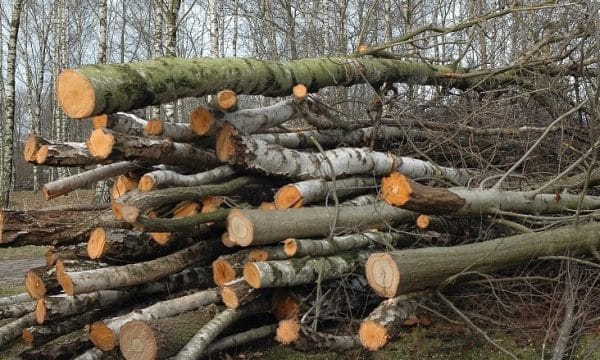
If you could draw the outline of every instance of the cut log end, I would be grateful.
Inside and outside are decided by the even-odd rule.
[[[163,121],[159,119],[151,119],[147,121],[144,131],[146,135],[154,136],[158,136],[163,134],[164,130]]]
[[[27,292],[31,298],[35,300],[43,298],[45,295],[47,290],[45,285],[39,275],[32,271],[27,271],[25,278],[25,287]]]
[[[108,115],[104,114],[96,116],[92,117],[92,121],[93,129],[104,128],[108,127],[109,125],[109,120]]]
[[[236,244],[245,247],[251,245],[253,240],[253,225],[251,221],[247,218],[244,215],[240,210],[234,209],[229,213],[227,220],[227,230],[231,241]]]
[[[200,136],[208,134],[212,127],[214,123],[214,119],[212,115],[209,110],[203,107],[196,107],[190,114],[190,126],[193,132]]]
[[[39,137],[34,134],[30,134],[26,140],[23,152],[24,157],[25,161],[35,163],[36,161],[36,156],[39,149],[42,145],[39,141]]]
[[[366,320],[361,322],[359,333],[359,338],[361,343],[365,348],[369,350],[374,351],[378,350],[387,344],[389,340],[389,335],[387,329],[383,325],[371,320]]]
[[[140,191],[145,192],[154,190],[156,187],[156,181],[152,175],[146,174],[141,177],[138,184],[138,187]]]
[[[308,91],[307,87],[303,84],[296,84],[292,89],[294,100],[298,102],[303,101],[308,97]]]
[[[430,223],[430,218],[428,215],[422,214],[423,215],[419,215],[416,220],[416,224],[419,229],[426,229],[429,227]]]
[[[35,155],[35,163],[39,165],[44,165],[48,157],[49,148],[48,145],[42,145],[37,151]]]
[[[225,305],[228,308],[233,309],[237,309],[240,305],[239,299],[238,296],[235,291],[230,288],[226,286],[221,288],[221,295],[222,301]]]
[[[119,336],[119,344],[121,352],[126,360],[140,360],[153,359],[157,358],[157,354],[158,348],[155,334],[152,328],[144,322],[135,320],[127,323],[121,328]]]
[[[173,210],[172,218],[180,218],[192,216],[198,214],[200,206],[197,202],[193,201],[184,201],[177,204]]]
[[[168,232],[154,232],[150,233],[151,238],[157,243],[157,244],[165,246],[169,243],[172,237],[172,233]]]
[[[217,93],[216,98],[216,103],[220,110],[225,112],[234,110],[237,106],[237,96],[235,92],[231,90],[222,90]]]
[[[36,318],[37,323],[41,325],[45,322],[46,318],[47,311],[46,307],[45,300],[46,299],[42,298],[38,300],[37,300],[35,312]]]
[[[275,195],[274,200],[275,205],[277,209],[299,208],[302,207],[304,200],[300,191],[297,187],[292,184],[283,186],[279,189]]]
[[[118,211],[120,211],[120,215],[121,215],[123,220],[130,223],[135,223],[140,215],[140,212],[138,208],[134,206],[123,204],[121,204]]]
[[[217,135],[216,144],[216,152],[217,158],[221,161],[225,162],[231,160],[235,155],[235,147],[233,143],[233,138],[237,131],[230,125],[224,125],[219,131]]]
[[[262,202],[258,208],[258,209],[263,210],[276,210],[277,208],[274,202]]]
[[[106,238],[106,231],[102,228],[96,228],[91,231],[87,245],[87,252],[88,256],[92,259],[98,259],[102,257],[106,252],[108,248]]]
[[[106,132],[104,128],[98,128],[100,129],[93,130],[87,142],[87,146],[89,151],[91,155],[99,159],[106,159],[112,153],[115,142],[114,136],[111,134]]]
[[[400,277],[401,275],[396,263],[389,254],[381,253],[375,253],[369,257],[365,264],[365,271],[368,283],[375,292],[381,296],[386,297],[395,297],[400,284]]]
[[[232,265],[227,261],[223,259],[216,259],[212,264],[213,280],[216,285],[220,287],[236,278],[236,272]]]
[[[202,199],[202,207],[201,212],[204,213],[208,213],[217,211],[224,202],[224,198],[221,196],[207,196]]]
[[[261,249],[255,249],[251,251],[250,251],[247,256],[249,262],[262,261],[267,261],[268,259],[268,251]]]
[[[367,45],[363,43],[358,46],[357,51],[358,53],[362,53],[368,50],[368,45]]]
[[[272,299],[272,313],[277,320],[283,320],[292,319],[298,317],[300,313],[301,305],[297,298],[293,296],[291,296],[288,289],[277,289],[274,293]]]
[[[24,343],[29,345],[33,344],[34,338],[33,334],[31,330],[26,328],[26,329],[23,330],[22,335],[22,339]]]
[[[297,320],[293,319],[284,320],[280,321],[277,330],[275,339],[280,343],[286,345],[290,344],[298,340],[300,335],[300,326]]]
[[[298,251],[298,246],[295,238],[290,238],[283,241],[283,250],[286,255],[290,257],[294,257]]]
[[[224,232],[221,237],[221,240],[224,246],[230,248],[232,248],[236,246],[236,245],[230,238],[228,232]]]
[[[94,87],[90,80],[76,70],[64,70],[58,76],[56,84],[56,92],[59,103],[67,116],[78,119],[87,117],[94,115],[96,104],[96,97]]]
[[[412,190],[410,184],[404,175],[397,172],[392,172],[389,176],[382,179],[382,183],[381,196],[384,201],[391,205],[396,206],[401,206],[405,204],[409,201]]]
[[[56,270],[58,281],[61,286],[66,294],[72,296],[74,295],[74,284],[69,274],[64,271],[64,266],[62,271],[59,271],[59,267],[58,267],[61,263],[59,260],[57,263],[57,270]]]
[[[260,272],[257,266],[253,263],[249,262],[244,265],[243,272],[243,276],[245,281],[252,287],[256,289],[262,288],[261,287],[261,279]]]
[[[104,351],[110,351],[114,349],[117,344],[117,340],[115,334],[107,325],[100,321],[93,323],[90,328],[90,333],[89,337],[93,344],[97,347]]]

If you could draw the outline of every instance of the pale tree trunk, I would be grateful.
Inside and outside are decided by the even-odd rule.
[[[166,55],[169,56],[176,57],[177,31],[177,25],[178,15],[181,5],[182,0],[170,0],[165,14],[167,39],[166,50]],[[174,115],[175,113],[175,103],[165,104],[165,117],[167,122],[178,122]],[[180,104],[180,99],[176,101]]]
[[[392,38],[392,19],[391,0],[384,0],[384,15],[385,27],[384,42],[389,42]]]
[[[160,57],[163,55],[162,36],[163,14],[162,0],[154,0],[154,9],[155,11],[153,21],[153,47],[154,55],[153,53],[155,59]],[[150,118],[154,119],[160,117],[160,105],[156,105],[151,107],[151,111]]]
[[[210,17],[210,49],[211,49],[210,53],[211,57],[219,57],[219,35],[218,16],[219,0],[209,0],[208,5]]]
[[[239,13],[239,5],[238,0],[235,0],[234,6],[233,23],[232,47],[233,53],[233,57],[237,57],[237,45],[238,35]]]
[[[98,4],[99,30],[99,39],[97,55],[97,63],[102,64],[107,62],[107,53],[106,55],[107,47],[107,0],[100,0]],[[96,183],[95,192],[93,201],[96,203],[110,202],[110,193],[111,185],[108,180],[101,180]]]
[[[13,170],[13,140],[15,113],[15,82],[16,60],[17,42],[20,23],[20,19],[23,2],[22,0],[14,0],[11,21],[8,47],[7,70],[6,112],[6,117],[4,126],[3,143],[3,161],[2,184],[0,192],[0,206],[4,207],[8,207],[9,201],[9,194],[13,186],[12,180]]]

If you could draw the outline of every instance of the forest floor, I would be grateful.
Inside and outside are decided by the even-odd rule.
[[[230,356],[216,357],[226,359],[296,360],[357,359],[380,360],[405,359],[470,359],[474,360],[485,359],[505,359],[509,358],[463,324],[451,324],[441,319],[432,318],[432,324],[426,328],[420,326],[408,328],[395,340],[378,352],[370,352],[363,350],[350,351],[343,354],[320,352],[309,354],[301,352],[279,345],[275,340],[269,339],[229,352]],[[0,297],[13,295],[24,292],[23,280],[25,274],[30,268],[44,264],[45,247],[28,246],[19,248],[0,249]],[[486,329],[490,337],[521,359],[542,359],[542,339],[533,339],[509,332]],[[61,205],[91,202],[92,191],[78,191],[65,197],[61,197],[46,203],[40,193],[24,192],[17,192],[11,195],[11,207],[18,209],[30,209]],[[590,334],[581,339],[571,358],[581,359],[600,360],[600,334]],[[12,346],[0,352],[0,359],[18,359],[17,354],[26,348],[18,342]],[[549,358],[549,346],[544,357]]]

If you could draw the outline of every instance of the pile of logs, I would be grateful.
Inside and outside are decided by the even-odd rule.
[[[0,246],[49,245],[46,266],[29,270],[25,278],[26,294],[0,299],[0,346],[5,346],[18,338],[32,346],[21,354],[23,359],[61,358],[94,359],[123,356],[127,359],[196,359],[268,337],[303,350],[345,351],[352,348],[380,349],[401,332],[404,321],[416,315],[418,303],[430,297],[433,289],[464,272],[489,273],[569,250],[586,253],[599,245],[600,223],[570,225],[542,232],[530,232],[456,246],[421,247],[421,241],[454,226],[446,218],[472,218],[484,221],[505,214],[557,214],[600,208],[600,197],[504,188],[474,189],[471,185],[490,175],[477,170],[456,168],[395,154],[385,145],[426,134],[396,125],[342,122],[312,92],[329,85],[350,85],[361,82],[405,81],[401,61],[389,60],[329,58],[279,64],[232,60],[219,67],[208,58],[190,61],[169,59],[125,65],[100,65],[62,72],[56,88],[63,110],[73,118],[93,117],[93,129],[86,143],[55,142],[33,134],[26,140],[24,159],[36,165],[86,168],[84,172],[48,183],[42,188],[45,199],[52,199],[104,179],[114,178],[110,204],[84,205],[28,211],[2,211],[0,219]],[[213,95],[207,106],[194,109],[184,124],[144,119],[124,111],[190,96]],[[240,109],[237,94],[292,96],[266,108]],[[442,81],[437,73],[449,70],[424,67],[422,82]],[[292,130],[284,124],[294,119],[302,119],[307,128]],[[195,71],[218,80],[196,80]],[[344,324],[345,333],[330,331]],[[347,319],[363,319],[357,327]],[[469,84],[448,83],[459,88]],[[143,76],[153,70],[158,76]]]

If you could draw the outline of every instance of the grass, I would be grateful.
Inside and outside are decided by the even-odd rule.
[[[36,246],[31,245],[27,246],[10,248],[6,248],[0,249],[0,260],[13,260],[22,259],[39,258],[44,256],[47,250],[47,248],[43,246]]]

